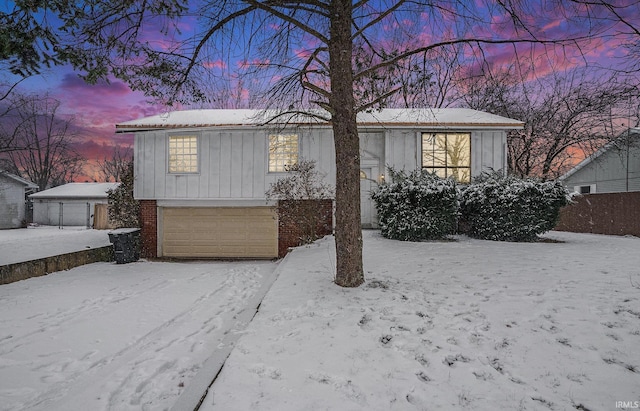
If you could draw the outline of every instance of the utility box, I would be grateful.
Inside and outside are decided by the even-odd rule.
[[[115,262],[118,264],[132,263],[140,259],[140,228],[123,228],[121,229],[114,230],[108,233],[110,242],[113,244],[114,250]]]

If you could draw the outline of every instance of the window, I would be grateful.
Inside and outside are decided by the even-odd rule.
[[[288,171],[288,168],[298,162],[298,136],[295,134],[286,135],[278,134],[269,136],[269,172],[284,172]]]
[[[592,188],[591,185],[588,185],[584,186],[579,186],[577,191],[581,194],[589,194],[592,192]]]
[[[444,178],[452,176],[456,181],[464,183],[470,181],[471,154],[471,137],[470,133],[422,133],[422,168]]]
[[[198,140],[196,136],[169,136],[169,165],[168,169],[169,173],[198,173]]]

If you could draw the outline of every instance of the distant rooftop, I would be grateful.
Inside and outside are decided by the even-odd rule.
[[[159,129],[197,128],[243,126],[261,126],[269,123],[276,124],[329,124],[321,118],[328,118],[328,113],[321,111],[316,111],[304,113],[290,113],[271,110],[225,110],[208,109],[204,110],[189,110],[170,112],[117,124],[115,131],[119,133]],[[426,126],[438,128],[474,126],[481,127],[508,128],[523,128],[524,122],[476,110],[460,108],[442,108],[438,109],[385,109],[368,113],[359,113],[357,119],[359,126],[382,126],[386,125],[405,126]]]
[[[35,199],[62,198],[72,199],[73,198],[107,198],[107,191],[115,188],[121,183],[70,183],[59,186],[30,195],[30,198]]]
[[[32,189],[37,189],[38,187],[37,185],[30,181],[18,176],[3,170],[0,170],[0,175],[18,182],[26,186],[27,188]]]

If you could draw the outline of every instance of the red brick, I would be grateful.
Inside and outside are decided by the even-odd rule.
[[[140,200],[140,210],[141,232],[141,256],[145,258],[153,258],[157,257],[157,205],[156,200]]]

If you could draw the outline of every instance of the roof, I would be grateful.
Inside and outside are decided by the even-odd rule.
[[[621,135],[615,140],[609,142],[599,149],[594,153],[588,157],[583,160],[571,169],[561,176],[559,178],[560,181],[563,181],[570,177],[574,174],[594,161],[608,151],[613,147],[617,147],[619,142],[627,138],[627,133],[625,132]],[[635,134],[640,134],[640,128],[628,128],[629,132]]]
[[[37,187],[39,186],[30,181],[18,176],[8,172],[1,170],[0,171],[0,176],[3,176],[13,180],[27,187],[28,188],[35,189],[39,188]]]
[[[122,133],[127,132],[161,129],[199,128],[239,126],[262,126],[266,124],[310,124],[329,125],[321,118],[327,118],[329,113],[322,111],[296,112],[286,112],[271,110],[240,110],[206,109],[204,110],[187,110],[170,112],[144,118],[116,124],[116,132]],[[359,113],[357,119],[359,126],[378,126],[391,125],[408,127],[425,126],[436,128],[459,127],[475,127],[516,129],[524,127],[524,122],[472,109],[456,108],[427,109],[384,109],[380,111]]]
[[[67,183],[69,184],[62,185],[30,195],[30,198],[35,199],[64,198],[68,199],[91,198],[108,198],[107,191],[115,188],[121,183]]]

